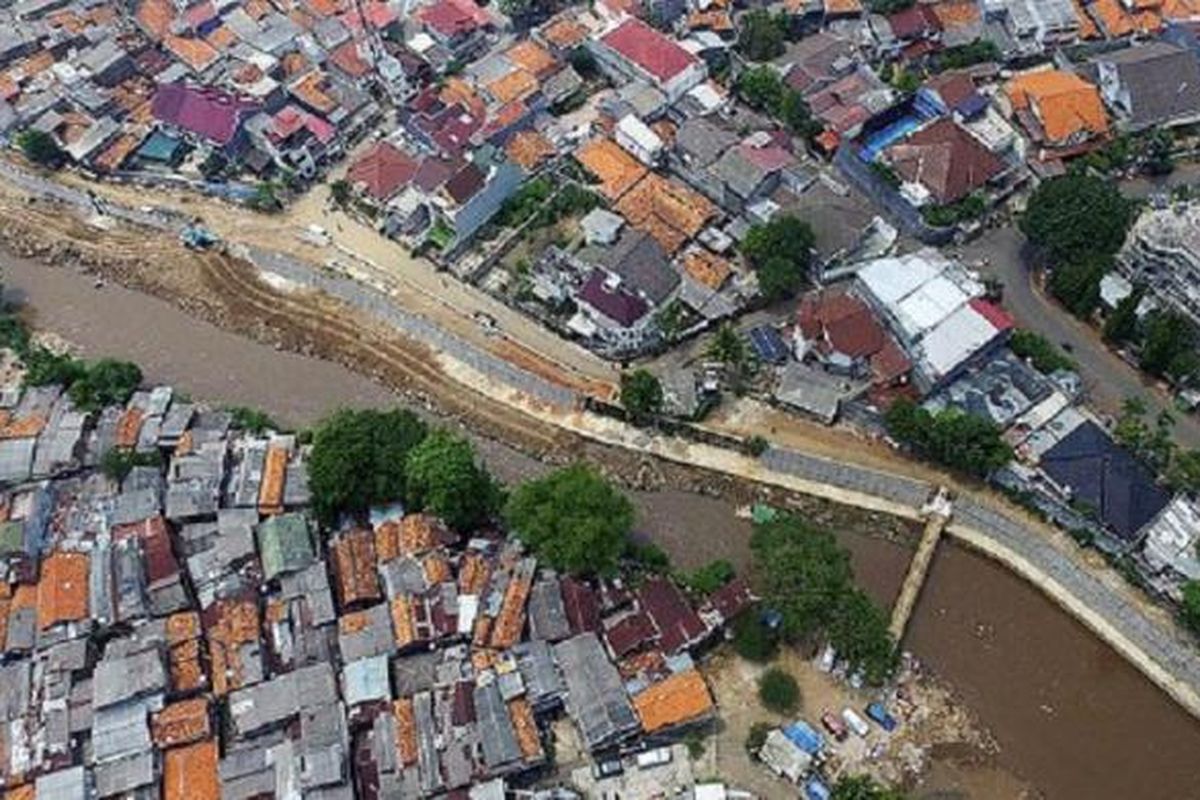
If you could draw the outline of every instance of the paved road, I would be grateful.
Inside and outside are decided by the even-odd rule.
[[[1175,437],[1180,446],[1200,449],[1200,420],[1196,416],[1177,413],[1169,396],[1144,382],[1141,373],[1108,350],[1095,330],[1079,321],[1034,289],[1020,256],[1024,238],[1016,229],[1006,227],[986,231],[984,235],[963,248],[964,259],[971,264],[986,256],[990,265],[983,270],[1004,283],[1003,304],[1014,316],[1020,326],[1040,333],[1055,344],[1067,343],[1071,349],[1070,355],[1078,365],[1092,406],[1111,415],[1117,415],[1125,398],[1139,396],[1156,415],[1161,410],[1171,410],[1176,416]]]

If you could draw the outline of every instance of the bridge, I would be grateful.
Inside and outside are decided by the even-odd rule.
[[[937,494],[921,509],[926,521],[922,536],[912,560],[893,609],[889,630],[897,645],[901,641],[921,590],[924,586],[936,547],[952,515],[952,502],[945,487],[939,487]]]

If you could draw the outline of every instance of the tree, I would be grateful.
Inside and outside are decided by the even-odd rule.
[[[330,198],[336,206],[343,207],[347,205],[351,197],[352,191],[349,182],[340,178],[329,185]]]
[[[629,500],[591,468],[583,464],[577,464],[522,484],[511,495],[502,514],[511,529],[535,554],[557,569],[574,574],[612,574],[625,550],[633,519],[633,508]]]
[[[244,406],[235,406],[227,408],[231,416],[231,423],[235,428],[259,435],[269,430],[281,430],[280,426],[265,411]]]
[[[752,108],[772,114],[781,106],[785,91],[785,87],[777,71],[767,65],[744,69],[738,76],[735,83],[735,90],[744,102]]]
[[[1065,262],[1054,268],[1050,276],[1049,287],[1052,294],[1073,314],[1082,319],[1089,319],[1100,303],[1100,285],[1103,278],[1112,268],[1112,257],[1105,255],[1089,255],[1076,260]]]
[[[739,52],[751,61],[767,61],[782,55],[785,50],[785,40],[787,21],[786,16],[782,15],[775,16],[764,9],[754,9],[741,17],[737,45]]]
[[[833,623],[841,596],[853,582],[848,553],[838,546],[831,533],[808,525],[795,516],[785,514],[755,527],[751,540],[757,584],[765,605],[781,615],[780,632],[784,639],[795,642],[803,641],[827,629]]]
[[[410,451],[425,438],[426,425],[408,410],[395,409],[390,411],[360,410],[339,410],[318,424],[313,436],[313,447],[308,466],[309,483],[314,511],[325,525],[333,525],[341,512],[361,516],[373,506],[400,500],[405,496],[407,458]]]
[[[905,398],[894,403],[885,415],[885,423],[890,434],[919,456],[967,474],[982,478],[1004,465],[1012,458],[1011,448],[1002,440],[1000,428],[987,419],[964,413],[956,409],[946,409],[934,414]]]
[[[763,622],[761,610],[757,608],[751,608],[740,614],[733,622],[733,646],[736,653],[746,660],[757,663],[766,663],[776,656],[778,648],[777,638],[772,630]]]
[[[1167,472],[1167,479],[1172,488],[1178,491],[1200,492],[1200,451],[1195,450],[1177,452]]]
[[[1095,256],[1107,257],[1117,252],[1136,213],[1135,205],[1124,198],[1114,184],[1101,178],[1084,173],[1053,178],[1040,184],[1032,195],[1020,223],[1020,228],[1034,245],[1054,261],[1055,269],[1063,263],[1073,263]]]
[[[622,373],[620,401],[623,406],[636,424],[643,424],[652,419],[661,412],[663,404],[663,389],[657,377],[644,368]]]
[[[763,706],[776,713],[783,715],[792,713],[799,707],[800,699],[800,691],[797,682],[790,674],[779,668],[770,668],[763,673],[758,680],[758,697]]]
[[[126,403],[140,384],[143,376],[139,367],[133,363],[111,359],[101,359],[83,368],[80,377],[69,385],[68,393],[73,403],[79,408],[85,410],[97,410],[106,406]]]
[[[905,800],[906,795],[899,790],[883,787],[876,783],[870,776],[845,776],[838,780],[832,791],[831,800]]]
[[[689,589],[701,595],[711,594],[732,581],[735,576],[735,570],[733,566],[728,560],[719,559],[711,561],[685,577],[684,582]]]
[[[785,91],[779,103],[777,116],[795,135],[807,138],[813,137],[820,133],[823,125],[814,117],[807,101],[800,92],[790,89]]]
[[[744,744],[747,754],[753,758],[757,758],[773,726],[769,723],[759,721],[752,724]]]
[[[426,510],[441,518],[453,529],[464,532],[473,530],[488,520],[501,505],[501,493],[499,487],[485,468],[479,464],[472,445],[464,438],[445,430],[436,430],[409,451],[406,466],[406,499],[412,508]]]
[[[1145,323],[1145,333],[1140,350],[1139,364],[1143,370],[1157,376],[1180,380],[1185,378],[1194,370],[1193,359],[1189,358],[1196,346],[1196,331],[1189,319],[1178,312],[1168,311],[1149,314]]]
[[[1136,336],[1138,320],[1136,312],[1145,292],[1139,288],[1119,302],[1116,308],[1108,315],[1103,328],[1103,335],[1106,341],[1116,344],[1120,344],[1130,341]]]
[[[1012,352],[1021,358],[1028,359],[1037,371],[1048,374],[1058,370],[1071,370],[1075,368],[1075,364],[1047,339],[1039,334],[1025,329],[1020,329],[1013,332],[1009,342]]]
[[[1173,157],[1174,141],[1171,131],[1165,128],[1157,128],[1150,133],[1145,144],[1145,155],[1144,168],[1147,173],[1153,176],[1162,176],[1170,174],[1174,169],[1174,161]]]
[[[19,133],[16,138],[16,142],[25,157],[33,163],[50,168],[59,168],[65,159],[65,154],[51,135],[43,131],[30,129]]]
[[[740,371],[746,366],[748,355],[745,342],[730,322],[726,322],[719,327],[706,349],[706,356],[735,370]]]
[[[1150,440],[1150,434],[1149,427],[1144,418],[1148,411],[1146,404],[1142,399],[1135,397],[1129,397],[1123,402],[1122,411],[1113,430],[1113,437],[1116,442],[1136,452],[1141,452]]]
[[[742,243],[742,252],[750,264],[758,273],[760,288],[764,296],[771,300],[777,300],[791,296],[807,282],[815,241],[815,234],[807,223],[788,213],[774,217],[769,223],[752,226],[747,232]]]
[[[846,594],[840,603],[829,633],[830,644],[837,650],[840,656],[863,671],[865,680],[871,684],[881,684],[894,672],[898,659],[895,643],[889,631],[889,619],[862,591],[856,589]]]
[[[263,181],[256,184],[254,193],[248,201],[249,206],[258,211],[271,213],[278,211],[282,208],[282,204],[278,197],[276,184],[268,181]]]
[[[1182,589],[1182,599],[1179,616],[1182,623],[1194,633],[1200,634],[1200,582],[1192,580],[1185,583]]]
[[[501,11],[511,18],[519,18],[528,15],[533,9],[535,5],[534,0],[500,0],[499,5]]]

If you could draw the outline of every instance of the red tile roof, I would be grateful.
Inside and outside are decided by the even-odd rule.
[[[659,647],[670,656],[697,643],[707,635],[708,629],[675,584],[663,577],[656,577],[643,584],[637,591],[638,602],[659,630]]]
[[[490,23],[491,19],[487,12],[471,0],[439,0],[418,10],[416,16],[424,24],[443,36],[450,38],[469,33]]]
[[[698,59],[673,40],[636,18],[632,17],[601,38],[602,43],[663,83],[668,82],[696,63]]]
[[[348,170],[347,177],[351,184],[362,185],[369,195],[380,202],[385,202],[406,185],[415,176],[417,169],[417,162],[407,154],[387,142],[379,142],[353,164]]]
[[[917,131],[885,151],[885,157],[905,180],[923,185],[940,205],[958,202],[1004,171],[1005,163],[990,151],[971,134],[951,119],[943,118]]]
[[[88,616],[88,581],[90,560],[88,554],[82,553],[56,551],[42,563],[40,580],[37,585],[37,617],[38,627],[43,630],[59,623],[81,620]]]
[[[648,616],[641,612],[636,612],[625,617],[606,630],[604,636],[615,657],[620,658],[652,642],[656,637],[657,633],[653,624]]]

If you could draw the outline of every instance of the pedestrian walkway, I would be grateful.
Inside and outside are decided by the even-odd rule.
[[[894,605],[889,630],[895,642],[900,643],[903,639],[908,622],[927,577],[934,553],[952,514],[952,507],[945,490],[940,489],[937,497],[926,507],[926,522],[920,542],[910,562],[909,568]]]

